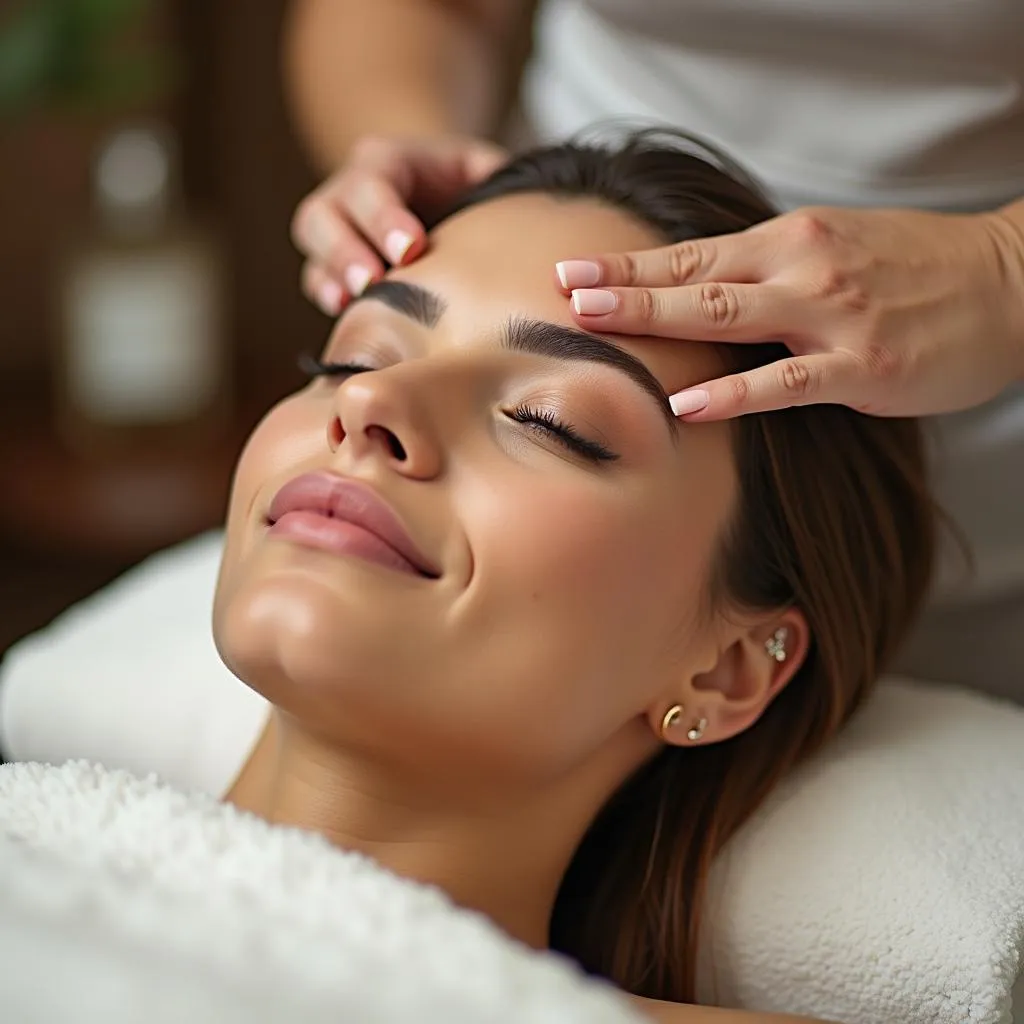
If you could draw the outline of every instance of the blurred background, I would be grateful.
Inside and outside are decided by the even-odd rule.
[[[280,31],[286,0],[0,0],[0,652],[148,554],[221,522],[233,461],[247,432],[272,402],[299,384],[295,357],[322,345],[330,324],[299,295],[299,262],[287,232],[294,205],[317,181],[289,127],[281,80]]]

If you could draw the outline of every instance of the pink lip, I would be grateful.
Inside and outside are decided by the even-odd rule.
[[[420,552],[393,510],[367,485],[329,473],[309,473],[292,480],[280,489],[271,503],[268,518],[272,533],[337,554],[354,555],[400,571],[437,579],[441,572]]]

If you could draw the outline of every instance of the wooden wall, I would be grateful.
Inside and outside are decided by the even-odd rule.
[[[280,27],[286,0],[164,0],[165,29],[183,57],[187,86],[168,110],[182,136],[186,193],[191,207],[214,220],[222,232],[230,268],[230,333],[243,387],[275,392],[293,383],[294,352],[320,342],[328,323],[306,305],[297,288],[300,260],[288,241],[288,224],[294,204],[315,182],[289,129],[280,75]],[[86,214],[88,166],[92,149],[108,121],[48,117],[0,127],[0,389],[43,380],[56,328],[52,289],[54,265],[64,240]]]

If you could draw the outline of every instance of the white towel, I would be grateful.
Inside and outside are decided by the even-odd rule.
[[[617,989],[586,977],[563,957],[532,951],[508,938],[480,914],[458,909],[438,890],[396,877],[360,855],[340,851],[315,834],[271,826],[202,795],[183,795],[156,782],[75,762],[60,768],[21,764],[0,767],[0,1016],[12,1024],[181,1024],[275,1024],[345,1022],[356,1024],[512,1024],[635,1024],[643,1018]]]
[[[722,855],[714,870],[716,891],[707,911],[709,927],[701,997],[731,1006],[755,1006],[861,1024],[1024,1024],[1024,1004],[1011,1008],[1012,997],[1024,991],[1024,883],[1024,708],[956,688],[888,679],[834,741],[778,787]],[[717,990],[712,987],[709,960],[717,970]]]

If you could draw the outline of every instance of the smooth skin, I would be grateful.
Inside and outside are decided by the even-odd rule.
[[[229,511],[226,548],[215,603],[215,638],[227,665],[276,706],[268,729],[228,798],[273,822],[316,830],[344,848],[363,851],[398,873],[443,887],[460,904],[483,912],[515,938],[543,949],[557,888],[580,838],[609,795],[665,742],[684,745],[693,720],[708,720],[701,743],[719,742],[751,726],[797,670],[810,644],[806,619],[792,607],[755,613],[706,605],[711,561],[737,492],[728,425],[683,425],[668,412],[666,392],[705,378],[719,364],[715,349],[635,337],[616,342],[655,377],[654,390],[621,367],[577,357],[586,336],[544,329],[550,351],[534,341],[511,348],[503,340],[509,322],[535,321],[575,330],[565,299],[551,286],[549,266],[579,248],[645,248],[653,234],[621,212],[592,201],[520,194],[473,207],[439,227],[424,258],[388,276],[438,295],[445,307],[421,318],[395,308],[393,291],[369,292],[338,321],[322,358],[365,366],[369,372],[318,379],[266,415],[239,460]],[[359,479],[390,503],[441,576],[426,579],[282,539],[266,529],[267,509],[282,484],[311,469]],[[791,1018],[642,1001],[649,1018],[675,1024],[781,1024]],[[523,407],[548,413],[616,457],[597,461],[573,449],[542,420],[520,421]],[[789,630],[790,657],[782,664],[767,656],[763,644],[781,624]],[[662,734],[664,712],[678,702],[687,709],[678,726]],[[494,238],[504,239],[501,261],[493,260]]]
[[[874,415],[937,415],[981,404],[1024,378],[1024,199],[987,214],[954,215],[908,210],[816,208],[799,209],[737,235],[636,252],[573,254],[574,275],[564,279],[564,293],[579,289],[569,312],[580,325],[607,332],[739,343],[769,339],[784,341],[794,357],[767,368],[701,382],[674,403],[696,423],[813,402],[841,403]],[[504,70],[501,44],[535,6],[524,0],[330,0],[300,0],[294,4],[288,70],[296,112],[312,151],[333,175],[297,209],[292,238],[308,259],[303,275],[303,290],[332,316],[388,265],[408,264],[424,250],[423,226],[411,211],[455,195],[499,164],[503,153],[482,137],[493,129]]]

